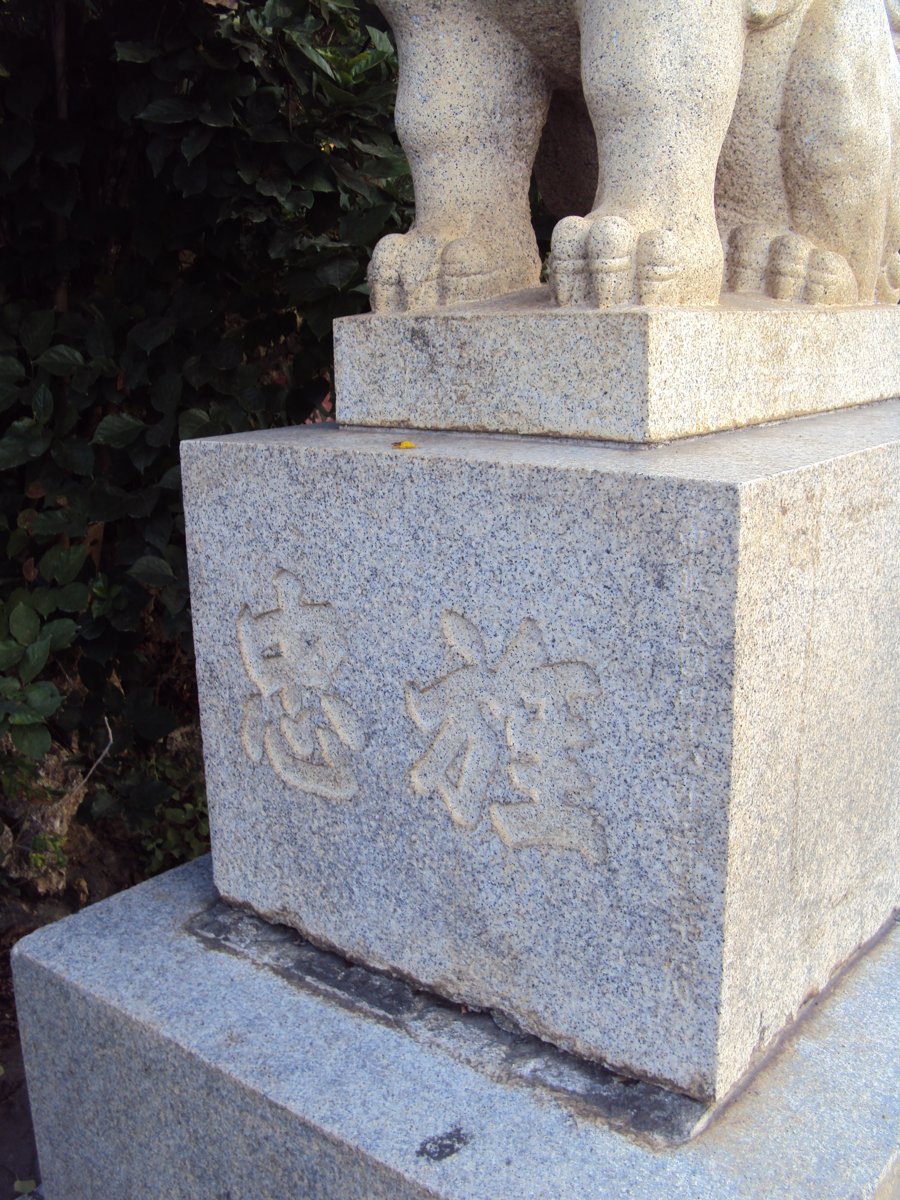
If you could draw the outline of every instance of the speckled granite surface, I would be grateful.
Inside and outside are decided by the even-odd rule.
[[[323,429],[288,430],[187,443],[183,459],[194,618],[216,881],[224,894],[364,963],[407,975],[455,1001],[502,1012],[545,1040],[701,1097],[723,1096],[813,990],[880,926],[896,903],[897,781],[891,688],[898,666],[890,596],[896,581],[896,402],[640,451],[563,441],[412,432],[413,449],[394,449],[394,432]]]
[[[653,442],[888,399],[900,394],[900,308],[895,306],[824,309],[724,297],[721,307],[706,309],[635,309],[614,312],[554,307],[546,290],[537,289],[479,304],[412,314],[375,314],[345,318],[335,323],[336,392],[338,419],[353,425],[400,426],[410,423],[429,428],[601,438],[631,442]]]
[[[743,1093],[690,1142],[665,1150],[612,1129],[602,1115],[564,1095],[565,1075],[541,1079],[542,1053],[507,1047],[504,1076],[498,1075],[498,1040],[479,1033],[478,1019],[421,996],[413,1019],[406,1023],[370,1000],[358,1004],[323,983],[308,950],[303,971],[285,970],[284,932],[247,921],[230,945],[214,949],[208,939],[217,900],[207,860],[200,860],[48,927],[20,942],[14,953],[15,979],[46,1200],[464,1200],[892,1200],[897,1182],[900,1011],[896,1003],[900,945],[895,934],[872,949],[808,1015],[798,1031]]]

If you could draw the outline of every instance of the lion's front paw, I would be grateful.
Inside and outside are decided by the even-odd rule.
[[[479,301],[538,284],[541,265],[536,252],[524,237],[521,243],[506,245],[479,236],[439,237],[414,230],[404,235],[388,235],[377,244],[369,269],[369,280],[372,309],[377,312],[403,312]]]
[[[555,299],[559,305],[587,304],[604,309],[618,305],[704,305],[717,303],[721,292],[722,256],[718,239],[710,236],[701,242],[667,228],[640,228],[622,215],[598,215],[564,218],[554,231],[550,264],[550,282]]]
[[[812,241],[797,234],[753,223],[737,226],[728,239],[727,268],[728,288],[735,293],[760,293],[778,300],[815,305],[835,305],[856,303],[859,298],[858,284],[851,267],[843,256],[815,245]]]

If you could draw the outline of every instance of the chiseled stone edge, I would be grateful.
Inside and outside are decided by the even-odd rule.
[[[222,1196],[282,1200],[313,1178],[316,1200],[615,1200],[624,1195],[659,1200],[891,1200],[898,1178],[897,1128],[900,1123],[900,1068],[894,1051],[900,1036],[900,931],[885,939],[858,963],[768,1066],[698,1139],[672,1150],[654,1151],[596,1121],[575,1117],[549,1092],[500,1084],[438,1048],[420,1043],[386,1023],[315,995],[240,956],[207,951],[184,926],[216,900],[208,861],[200,859],[25,938],[13,952],[17,993],[46,1200],[164,1200],[218,1200]]]
[[[593,310],[552,308],[541,288],[481,304],[415,314],[366,314],[334,322],[337,417],[347,425],[424,428],[588,438],[643,443],[687,437],[877,402],[900,394],[900,307],[881,305],[827,309],[726,297],[721,308]]]
[[[298,987],[333,1000],[356,1014],[385,1022],[428,1047],[446,1053],[500,1083],[525,1086],[551,1094],[580,1118],[601,1121],[660,1150],[689,1140],[709,1119],[713,1106],[653,1083],[624,1077],[600,1065],[561,1050],[515,1027],[508,1017],[465,1008],[386,973],[368,969],[310,943],[297,931],[285,925],[271,925],[255,914],[220,901],[191,919],[185,927],[209,948],[236,955],[269,970]]]

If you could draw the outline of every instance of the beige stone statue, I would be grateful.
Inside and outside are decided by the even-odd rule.
[[[396,35],[400,57],[397,127],[413,171],[417,217],[410,233],[383,238],[369,267],[373,308],[397,312],[484,299],[538,284],[541,267],[529,213],[529,187],[534,166],[547,205],[561,218],[553,236],[548,278],[557,303],[608,307],[620,304],[714,305],[724,289],[815,305],[900,300],[900,69],[890,30],[900,30],[900,0],[378,0]]]

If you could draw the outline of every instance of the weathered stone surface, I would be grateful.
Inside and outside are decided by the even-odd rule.
[[[14,951],[16,990],[47,1200],[281,1200],[299,1196],[316,1200],[677,1200],[890,1200],[897,1184],[898,1068],[900,944],[895,934],[871,950],[813,1010],[779,1054],[697,1139],[665,1150],[652,1146],[633,1122],[628,1134],[614,1130],[592,1098],[566,1090],[588,1067],[560,1055],[552,1075],[553,1050],[491,1029],[490,1022],[423,995],[399,1004],[395,984],[328,962],[330,957],[249,916],[221,916],[205,859],[35,933]],[[660,1129],[648,1090],[642,1106],[624,1097],[638,1089],[607,1080],[602,1092]]]
[[[341,319],[335,323],[336,394],[339,419],[347,424],[562,435],[639,442],[666,440],[887,399],[900,394],[900,307],[826,309],[725,298],[721,307],[706,309],[632,309],[613,312],[555,307],[546,289],[535,289],[499,300],[418,314],[373,314]]]
[[[900,291],[900,72],[882,0],[573,0],[377,0],[394,28],[401,59],[396,125],[412,168],[417,216],[409,234],[388,236],[377,245],[370,271],[373,307],[387,312],[487,299],[537,284],[541,267],[529,216],[528,191],[536,153],[542,191],[563,219],[555,228],[549,274],[556,301],[608,308],[621,304],[717,305],[724,281],[734,291],[814,304],[897,302]],[[896,0],[886,4],[897,26]]]
[[[545,1040],[701,1097],[724,1095],[810,993],[887,918],[898,897],[893,858],[898,832],[895,707],[890,696],[899,665],[891,596],[897,582],[895,526],[897,403],[645,449],[532,439],[412,432],[413,449],[394,449],[395,432],[306,428],[187,443],[183,461],[197,660],[217,884],[225,896],[289,924],[355,960],[403,974],[466,1005],[502,1011]]]

